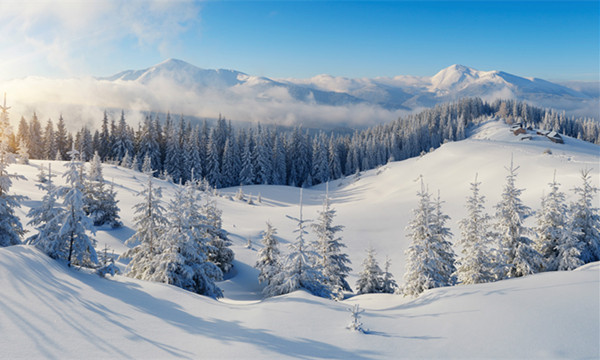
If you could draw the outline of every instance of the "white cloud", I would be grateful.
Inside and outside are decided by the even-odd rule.
[[[177,37],[198,20],[199,4],[192,0],[110,0],[104,1],[28,0],[16,1],[10,0],[0,2],[0,45],[3,50],[3,55],[0,64],[0,78],[5,79],[30,75],[34,73],[67,76],[87,74],[91,73],[91,66],[96,66],[104,62],[117,61],[122,54],[119,50],[127,43],[142,48],[148,48],[159,52],[161,56],[166,57],[171,49],[178,46]]]

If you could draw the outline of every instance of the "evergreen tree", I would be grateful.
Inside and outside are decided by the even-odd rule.
[[[242,153],[242,160],[240,176],[240,185],[248,185],[253,184],[254,180],[254,169],[252,163],[252,155],[250,147],[250,137],[246,138],[246,139]]]
[[[62,115],[60,115],[58,120],[57,127],[55,134],[55,141],[57,152],[60,153],[60,159],[55,160],[65,160],[66,158],[67,152],[69,148],[67,143],[67,139],[68,133]]]
[[[61,225],[60,221],[64,218],[65,214],[64,209],[58,205],[57,198],[57,190],[52,181],[52,176],[51,165],[49,164],[47,181],[37,185],[41,190],[45,192],[40,206],[31,208],[27,215],[30,219],[28,225],[33,226],[38,232],[31,236],[26,240],[26,244],[35,246],[52,258],[57,259],[68,259],[69,244],[67,238],[59,236]],[[46,178],[43,165],[40,168],[42,177]]]
[[[367,250],[367,256],[363,262],[363,268],[359,275],[359,278],[356,285],[357,294],[378,293],[382,292],[382,271],[375,257],[375,251],[371,246]]]
[[[405,284],[402,290],[404,295],[417,296],[425,290],[433,288],[452,285],[454,281],[452,274],[453,265],[450,265],[452,256],[448,255],[448,245],[443,238],[448,234],[444,229],[444,221],[439,208],[440,202],[433,204],[421,178],[421,189],[417,194],[419,201],[418,207],[413,212],[413,218],[407,228],[407,235],[412,241],[405,253],[407,257],[406,270],[404,277]]]
[[[43,158],[47,160],[51,160],[55,158],[57,149],[56,143],[56,139],[52,121],[49,118],[44,132],[43,140]]]
[[[518,167],[515,168],[511,158],[511,165],[507,170],[509,173],[506,178],[506,182],[500,203],[496,205],[496,222],[495,226],[499,237],[501,248],[506,266],[506,270],[501,278],[507,278],[518,277],[534,273],[538,271],[542,264],[542,259],[538,252],[533,248],[533,243],[526,235],[531,231],[523,225],[524,218],[531,214],[531,210],[521,202],[520,197],[522,190],[517,188],[515,183]]]
[[[398,291],[398,286],[389,269],[391,265],[391,261],[386,255],[386,260],[382,274],[381,281],[381,292],[384,293],[392,294]]]
[[[69,242],[68,265],[74,264],[84,266],[93,266],[98,262],[96,252],[94,246],[96,241],[87,235],[86,230],[95,233],[91,220],[85,214],[83,209],[84,187],[80,171],[81,165],[76,159],[79,154],[74,148],[68,154],[71,158],[70,162],[66,164],[67,170],[63,175],[66,180],[66,186],[60,188],[60,193],[63,198],[63,205],[65,210],[61,222],[61,227],[59,231],[59,236],[67,238]]]
[[[290,245],[290,252],[283,263],[282,271],[272,278],[272,282],[264,288],[263,293],[267,296],[273,296],[290,293],[299,289],[304,289],[317,296],[326,297],[331,297],[331,291],[324,278],[316,262],[317,255],[314,250],[310,249],[304,238],[306,234],[305,226],[308,221],[303,218],[302,209],[302,188],[300,191],[300,217],[296,218],[288,216],[290,219],[297,222],[297,229],[293,232],[297,233],[296,241]]]
[[[19,157],[18,162],[21,164],[29,164],[29,150],[27,146],[27,144],[25,140],[21,139],[19,143],[18,156]]]
[[[214,188],[220,188],[222,184],[222,179],[220,167],[219,157],[219,153],[216,136],[214,130],[209,137],[208,148],[208,153],[206,174],[206,178],[209,182]]]
[[[205,202],[201,208],[200,213],[203,217],[200,222],[207,232],[208,244],[210,247],[207,251],[209,260],[220,268],[223,273],[227,272],[233,267],[234,253],[229,247],[231,244],[227,233],[222,227],[222,221],[221,219],[222,211],[218,209],[216,203],[208,193],[205,197]],[[192,190],[196,191],[193,183],[187,184]],[[200,203],[199,194],[197,197],[196,203]]]
[[[565,203],[565,194],[558,189],[560,185],[556,180],[556,174],[555,172],[553,180],[549,185],[551,190],[547,195],[542,197],[541,204],[541,209],[537,214],[537,226],[535,230],[537,237],[535,245],[536,249],[544,259],[542,270],[549,271],[553,271],[558,270],[559,246],[563,243],[568,240],[567,237],[572,235],[570,229],[568,229],[567,212],[567,207]]]
[[[320,265],[325,281],[337,298],[343,298],[343,291],[352,291],[346,279],[351,269],[348,265],[350,261],[347,254],[343,253],[341,249],[345,246],[337,235],[343,228],[343,226],[337,225],[333,225],[333,219],[336,212],[331,206],[328,191],[324,200],[322,211],[319,212],[319,216],[317,222],[312,225],[313,230],[317,236],[317,244],[316,242],[317,252],[320,257]]]
[[[451,218],[442,212],[441,206],[443,202],[440,197],[440,193],[438,190],[438,195],[434,205],[434,209],[432,221],[432,233],[435,245],[434,250],[439,256],[439,261],[438,270],[442,278],[447,280],[447,285],[454,285],[456,281],[456,278],[454,274],[456,272],[455,261],[455,254],[452,248],[452,245],[449,239],[452,235],[449,228],[445,224]]]
[[[594,195],[598,192],[598,188],[591,184],[591,170],[583,170],[581,173],[582,185],[573,189],[575,193],[579,197],[576,202],[572,203],[570,209],[572,230],[576,235],[581,253],[580,257],[583,263],[587,263],[600,260],[600,217],[598,208],[593,206]]]
[[[134,206],[136,232],[124,243],[127,245],[134,245],[134,247],[129,249],[120,256],[126,259],[130,259],[126,269],[125,275],[131,277],[143,280],[150,280],[156,270],[153,262],[155,257],[161,250],[159,242],[164,232],[164,225],[168,222],[163,214],[165,208],[159,203],[162,196],[160,187],[154,187],[152,172],[147,172],[148,181],[144,189],[137,194],[141,201]]]
[[[259,271],[258,281],[267,285],[271,284],[274,277],[281,272],[280,253],[278,246],[278,242],[275,236],[277,232],[270,222],[267,222],[267,227],[260,242],[265,246],[258,252],[258,259],[255,266]]]
[[[35,159],[41,159],[43,156],[43,148],[42,146],[43,142],[41,126],[36,114],[34,111],[29,127],[28,136],[29,134],[29,142],[28,142],[30,153],[30,158]]]
[[[490,282],[495,280],[496,269],[496,265],[492,255],[495,250],[491,247],[493,239],[493,235],[488,229],[491,217],[485,211],[485,196],[480,194],[480,186],[481,182],[477,182],[477,175],[471,185],[472,194],[467,199],[466,207],[467,209],[467,216],[459,222],[461,232],[461,236],[457,242],[461,249],[461,254],[457,261],[456,271],[455,273],[458,283],[463,284],[472,284]]]
[[[84,209],[86,213],[92,220],[95,226],[100,226],[106,224],[114,228],[122,226],[118,213],[119,209],[117,205],[116,194],[112,185],[107,191],[102,173],[102,166],[98,152],[95,152],[94,156],[90,165],[90,173],[85,188]]]
[[[24,177],[14,174],[9,174],[7,170],[8,166],[16,162],[16,158],[13,154],[9,152],[9,135],[11,132],[8,116],[8,108],[5,100],[4,104],[1,108],[0,119],[0,247],[21,244],[21,237],[24,233],[20,220],[15,214],[14,208],[20,207],[19,202],[26,198],[22,196],[10,195],[9,191],[12,184],[12,179],[24,179]]]
[[[188,191],[190,187],[188,185],[184,190],[181,186],[176,189],[175,195],[168,208],[167,217],[167,225],[158,243],[158,252],[154,255],[150,266],[153,270],[147,280],[162,282],[174,285],[190,291],[215,298],[223,296],[221,291],[214,282],[222,279],[222,274],[218,267],[208,261],[206,250],[206,241],[198,231],[193,222],[199,215],[195,199],[190,200]]]

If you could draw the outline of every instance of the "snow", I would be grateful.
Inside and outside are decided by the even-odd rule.
[[[226,296],[218,301],[163,284],[145,282],[118,275],[104,279],[80,269],[70,269],[29,246],[15,246],[0,249],[0,325],[2,357],[11,358],[295,358],[374,359],[427,357],[462,358],[598,358],[600,350],[600,263],[591,263],[574,271],[545,273],[493,283],[431,289],[415,299],[385,294],[364,294],[338,302],[312,296],[303,290],[264,300],[254,267],[267,219],[278,229],[277,238],[283,252],[293,240],[295,223],[285,217],[298,215],[299,188],[254,185],[242,187],[245,196],[261,194],[262,202],[252,205],[233,199],[239,187],[222,189],[217,201],[236,256],[233,269],[219,285]],[[444,212],[452,217],[447,223],[456,238],[460,232],[458,222],[466,215],[465,202],[477,172],[489,214],[500,199],[511,155],[519,168],[516,180],[517,187],[525,189],[520,200],[536,211],[554,173],[569,202],[577,198],[570,189],[580,185],[580,170],[592,167],[592,184],[599,186],[600,147],[564,136],[565,144],[557,144],[534,134],[531,141],[521,142],[502,124],[492,120],[471,131],[470,139],[446,144],[431,153],[334,181],[329,186],[329,194],[336,213],[335,224],[344,225],[341,235],[353,265],[348,281],[354,288],[366,248],[373,246],[381,264],[387,254],[392,261],[391,272],[397,280],[403,278],[405,263],[404,251],[410,244],[404,233],[420,189],[419,174],[432,193],[440,189]],[[99,227],[97,232],[98,250],[108,244],[118,255],[128,248],[123,242],[134,233],[132,208],[145,181],[145,175],[116,166],[103,165],[104,179],[115,184],[124,228]],[[15,180],[10,192],[31,197],[16,212],[24,224],[30,207],[38,205],[43,195],[35,186],[39,165],[48,161],[32,161],[30,165],[10,165],[9,171],[24,175],[28,180]],[[316,219],[326,192],[324,184],[304,190],[303,208],[305,219]],[[356,304],[365,310],[360,319],[368,333],[351,332],[345,328],[351,320],[348,308]],[[172,198],[174,185],[156,179],[166,202]],[[63,162],[50,161],[57,185],[62,185]],[[527,226],[534,226],[535,216],[526,219]],[[249,237],[253,247],[245,248]]]

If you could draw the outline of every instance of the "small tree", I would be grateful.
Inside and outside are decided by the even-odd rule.
[[[384,293],[392,294],[398,291],[399,288],[394,278],[389,269],[391,265],[391,260],[386,255],[386,259],[383,272],[381,278],[381,292]]]
[[[121,258],[130,259],[124,275],[143,280],[149,280],[155,271],[152,261],[156,255],[160,250],[158,243],[164,231],[163,226],[167,221],[163,214],[164,208],[160,202],[162,195],[161,188],[154,186],[151,173],[147,173],[148,181],[143,190],[136,195],[141,198],[140,202],[134,206],[136,231],[124,244],[135,246],[122,253]]]
[[[591,184],[591,170],[581,170],[582,185],[573,189],[575,193],[579,197],[577,201],[572,204],[570,208],[571,220],[571,226],[576,235],[581,251],[580,257],[583,263],[587,263],[600,260],[600,217],[598,208],[593,206],[593,200],[595,195],[599,189]]]
[[[290,245],[290,252],[283,263],[283,269],[263,291],[266,296],[274,296],[289,293],[299,289],[304,289],[310,292],[314,295],[324,297],[330,297],[331,291],[326,282],[317,264],[317,254],[306,242],[304,237],[307,233],[305,229],[306,223],[310,221],[303,218],[302,209],[302,189],[300,189],[300,214],[299,218],[288,216],[291,220],[298,222],[297,229],[293,232],[297,233],[296,241]]]
[[[375,257],[375,251],[371,246],[367,250],[367,256],[363,262],[363,268],[360,274],[357,282],[356,287],[357,294],[380,293],[382,289],[382,277],[383,273]]]
[[[280,254],[278,247],[278,242],[275,236],[277,231],[270,222],[267,222],[267,227],[260,242],[265,246],[258,252],[258,259],[255,266],[260,272],[258,278],[259,283],[265,283],[269,285],[274,277],[281,271]]]
[[[57,190],[52,181],[53,176],[50,163],[48,166],[48,175],[46,183],[36,184],[40,189],[45,192],[40,206],[31,208],[27,215],[30,219],[28,225],[33,226],[38,232],[30,237],[26,240],[26,244],[35,246],[52,258],[57,259],[67,259],[69,246],[68,241],[63,237],[59,236],[61,225],[60,221],[64,218],[64,209],[57,204]],[[42,164],[40,170],[42,173],[44,168]]]
[[[565,203],[565,196],[563,192],[559,191],[560,184],[556,181],[556,171],[552,182],[549,183],[550,191],[546,196],[542,197],[541,205],[541,209],[537,214],[537,226],[535,230],[537,237],[535,245],[536,249],[544,259],[542,270],[551,271],[557,270],[559,266],[559,246],[567,242],[571,232],[567,227],[567,207]],[[571,254],[571,249],[566,252]]]
[[[105,184],[102,172],[102,165],[99,154],[96,151],[91,163],[90,173],[85,188],[85,204],[84,208],[86,212],[92,220],[95,226],[99,226],[107,224],[114,228],[122,226],[118,213],[119,209],[117,205],[116,195],[112,183],[108,191],[105,187]]]
[[[319,216],[317,222],[311,225],[313,230],[317,236],[316,248],[320,258],[320,265],[325,280],[330,287],[335,296],[339,299],[343,298],[343,291],[352,291],[346,279],[351,269],[348,265],[350,261],[347,255],[340,250],[345,247],[340,236],[335,235],[342,230],[343,226],[337,225],[333,225],[333,221],[336,211],[331,207],[328,190],[323,203],[323,209],[319,212]]]
[[[501,278],[507,278],[518,277],[534,273],[538,271],[542,263],[541,255],[533,248],[533,242],[526,236],[530,231],[523,223],[524,219],[531,214],[530,208],[521,203],[520,196],[523,190],[516,187],[516,179],[518,167],[514,168],[512,157],[510,168],[506,168],[509,173],[506,178],[506,182],[500,203],[496,205],[496,222],[495,227],[500,239],[500,243],[506,265],[506,271],[501,276]]]
[[[364,309],[360,309],[359,304],[356,304],[347,310],[349,310],[351,314],[351,322],[347,325],[347,329],[354,331],[361,332],[359,333],[364,333],[367,331],[362,327],[363,325],[360,321],[361,314],[364,312]]]
[[[445,239],[450,234],[444,224],[448,218],[441,213],[441,202],[439,198],[435,204],[430,200],[430,196],[421,179],[421,189],[417,194],[419,201],[417,208],[413,212],[413,218],[407,228],[407,235],[412,241],[405,253],[407,257],[406,270],[404,277],[405,284],[402,290],[404,295],[417,296],[425,290],[438,287],[453,285],[455,280],[452,274],[454,270],[453,260],[454,255]]]
[[[95,240],[87,235],[87,231],[95,233],[91,220],[85,214],[83,208],[84,203],[83,198],[83,186],[80,171],[81,164],[76,160],[79,154],[76,150],[72,150],[67,154],[71,157],[71,161],[66,164],[67,170],[63,175],[66,180],[67,185],[58,189],[63,199],[63,205],[65,209],[59,232],[59,236],[69,238],[68,267],[73,263],[82,266],[92,266],[98,263],[96,251],[94,250]]]
[[[456,263],[457,263],[455,275],[460,284],[472,284],[490,282],[495,280],[496,268],[496,264],[491,254],[495,251],[492,247],[493,235],[489,230],[490,217],[485,211],[485,197],[480,194],[480,182],[477,181],[477,174],[474,181],[471,184],[471,196],[468,197],[466,205],[467,211],[467,216],[459,222],[461,235],[456,243],[461,247],[461,254]]]

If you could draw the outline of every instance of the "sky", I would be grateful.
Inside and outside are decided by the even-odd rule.
[[[0,3],[0,81],[29,76],[58,77],[106,76],[128,69],[144,69],[169,58],[178,58],[203,68],[225,68],[273,78],[306,78],[321,74],[350,77],[370,77],[404,75],[431,76],[443,68],[456,63],[482,70],[501,70],[518,75],[554,80],[599,80],[600,56],[600,6],[598,1],[573,2],[467,1],[462,2],[406,1],[238,1],[138,0],[88,1],[4,0]]]

